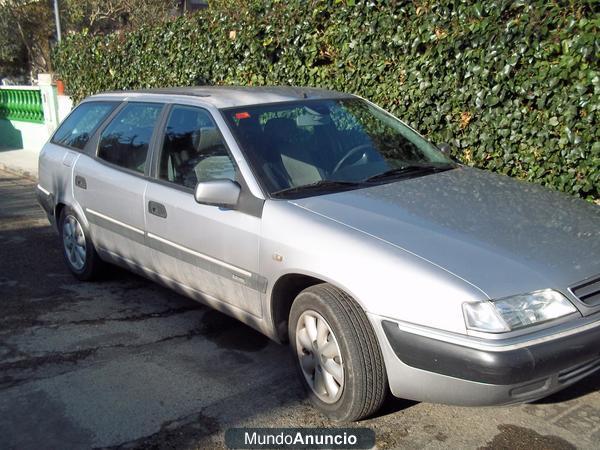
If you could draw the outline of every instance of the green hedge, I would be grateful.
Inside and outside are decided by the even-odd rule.
[[[600,198],[600,132],[598,125],[600,82],[600,19],[595,1],[513,1],[509,0],[463,1],[393,1],[381,2],[268,0],[234,8],[218,6],[153,28],[143,28],[132,33],[102,37],[78,34],[67,37],[55,52],[54,66],[76,101],[102,90],[198,84],[282,84],[325,87],[358,94],[383,106],[437,142],[450,142],[459,158],[470,164],[529,180],[592,200]]]

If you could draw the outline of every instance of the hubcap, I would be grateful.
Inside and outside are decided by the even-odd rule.
[[[82,227],[76,218],[69,214],[64,221],[62,233],[65,252],[68,259],[73,268],[79,271],[84,268],[86,260],[86,242]]]
[[[326,403],[334,403],[339,399],[343,391],[344,383],[344,370],[340,349],[332,329],[320,314],[311,310],[302,313],[298,321],[296,329],[296,347],[301,369],[308,384],[319,399]]]

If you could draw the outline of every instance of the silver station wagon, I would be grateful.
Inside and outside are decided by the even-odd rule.
[[[538,186],[461,165],[401,121],[371,103],[353,95],[310,88],[226,88],[198,87],[104,93],[87,98],[67,117],[40,154],[38,199],[59,233],[67,267],[81,281],[95,278],[107,262],[121,265],[232,316],[280,342],[288,342],[297,358],[298,373],[312,403],[332,419],[351,422],[376,413],[388,393],[411,400],[464,405],[499,405],[536,400],[576,382],[600,369],[600,207]]]

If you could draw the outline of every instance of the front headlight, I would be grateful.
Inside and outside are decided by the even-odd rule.
[[[496,300],[463,304],[463,311],[467,328],[471,330],[495,333],[512,331],[572,314],[578,311],[560,292],[552,290],[544,290],[527,294],[519,295]]]

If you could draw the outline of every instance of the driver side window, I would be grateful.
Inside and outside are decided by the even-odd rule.
[[[200,108],[183,106],[174,106],[170,113],[165,132],[159,165],[159,179],[178,184],[193,189],[199,182],[220,179],[230,179],[235,181],[236,173],[234,164],[226,148],[220,133],[208,112]]]

